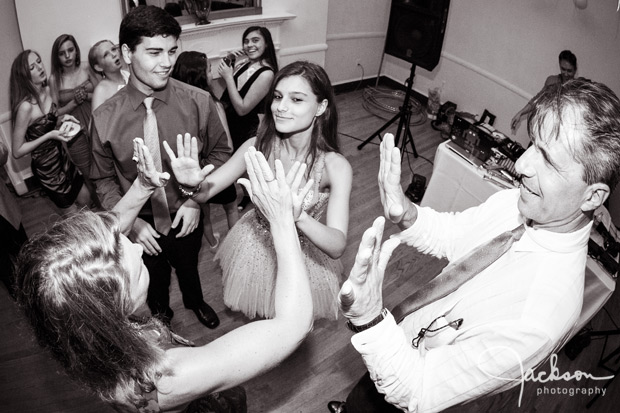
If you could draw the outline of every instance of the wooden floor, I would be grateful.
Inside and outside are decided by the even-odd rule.
[[[271,371],[245,384],[250,412],[327,412],[326,404],[330,400],[342,400],[365,370],[361,358],[350,344],[351,333],[344,327],[345,319],[334,321],[317,321],[312,332],[295,354]],[[0,412],[109,412],[113,411],[58,371],[59,367],[35,342],[20,313],[4,289],[0,290]],[[338,94],[342,151],[352,164],[354,173],[348,246],[342,259],[346,270],[351,267],[362,233],[382,211],[378,194],[376,178],[379,164],[377,137],[360,151],[356,146],[384,124],[386,120],[368,113],[362,106],[362,90]],[[593,396],[570,394],[579,391],[600,391],[604,382],[591,380],[574,380],[545,383],[525,383],[523,397],[519,408],[519,388],[450,410],[454,412],[573,412],[586,411],[585,405]],[[178,333],[200,344],[206,343],[247,322],[244,316],[227,310],[222,302],[220,269],[212,262],[213,254],[207,247],[202,249],[200,259],[200,270],[205,298],[217,311],[222,323],[215,331],[207,329],[197,322],[192,312],[183,308],[177,284],[174,279],[171,288],[171,305],[175,313],[172,325]],[[386,307],[391,307],[399,302],[422,282],[438,273],[445,263],[402,246],[395,251],[386,275],[384,293]],[[435,149],[444,139],[427,123],[411,128],[419,158],[409,156],[403,163],[403,186],[410,184],[413,171],[430,179]],[[30,235],[59,218],[49,200],[36,195],[20,199],[26,230]],[[560,352],[557,364],[560,373],[581,371],[596,376],[605,376],[611,374],[596,366],[604,340],[594,340],[573,362]],[[620,379],[612,382],[605,396],[598,400],[589,411],[596,412],[615,412],[620,402]],[[591,323],[595,330],[607,330],[615,328],[608,315],[601,311]],[[226,227],[223,210],[213,207],[212,218],[215,229],[225,235]],[[615,293],[606,307],[614,318],[620,320],[620,300]],[[612,349],[620,345],[620,338],[612,337],[608,346]],[[396,227],[388,226],[387,234],[395,233]],[[542,368],[549,373],[549,365]],[[393,131],[397,128],[393,125],[388,130]]]

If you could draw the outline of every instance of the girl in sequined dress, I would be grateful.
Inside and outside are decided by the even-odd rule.
[[[337,297],[342,269],[339,259],[345,250],[349,215],[349,200],[352,182],[352,172],[350,164],[339,152],[337,136],[337,113],[333,90],[328,77],[323,68],[313,63],[300,61],[286,66],[277,73],[266,99],[266,114],[256,137],[246,141],[227,163],[208,176],[205,170],[196,175],[196,185],[206,176],[195,199],[199,202],[203,202],[233,182],[245,172],[244,154],[252,145],[268,157],[269,164],[273,169],[275,160],[279,158],[287,172],[298,162],[306,164],[305,182],[312,181],[312,187],[307,196],[296,205],[294,216],[311,285],[315,318],[336,319],[338,314]],[[216,255],[223,272],[224,302],[231,310],[240,311],[250,318],[259,317],[270,318],[274,316],[273,294],[276,275],[275,252],[269,232],[269,226],[256,210],[251,210],[242,217],[227,235]],[[190,143],[188,136],[184,140],[179,136],[177,143],[179,155]],[[189,171],[192,160],[186,156],[175,160],[187,162]],[[198,167],[194,159],[194,174]]]

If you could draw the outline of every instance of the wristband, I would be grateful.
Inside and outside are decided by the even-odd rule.
[[[380,314],[375,318],[369,322],[365,324],[357,326],[351,323],[350,319],[346,324],[349,329],[354,332],[357,333],[364,331],[378,324],[385,319],[388,313],[387,309],[383,308]]]
[[[181,185],[179,185],[179,189],[181,193],[184,198],[194,198],[200,190],[201,188],[201,184],[198,185],[198,186],[188,191]]]

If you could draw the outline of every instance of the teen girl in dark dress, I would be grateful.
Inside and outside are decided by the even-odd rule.
[[[13,128],[12,151],[14,157],[19,158],[27,154],[31,155],[31,169],[44,191],[59,208],[68,208],[74,204],[85,205],[89,203],[90,193],[83,183],[83,179],[65,151],[62,143],[70,141],[75,135],[75,126],[80,123],[71,115],[64,115],[59,119],[56,106],[53,102],[47,83],[45,69],[37,52],[26,50],[17,56],[12,65],[10,80],[10,94]],[[69,130],[65,121],[73,121],[73,127]]]
[[[255,136],[260,122],[259,115],[264,113],[264,99],[268,92],[275,74],[278,70],[275,48],[270,31],[266,27],[252,26],[245,30],[242,37],[244,58],[238,60],[234,66],[230,65],[223,59],[218,68],[219,75],[225,80],[226,88],[221,98],[225,110],[234,150],[235,151],[247,140]],[[239,205],[240,211],[249,203],[249,197],[245,196]]]

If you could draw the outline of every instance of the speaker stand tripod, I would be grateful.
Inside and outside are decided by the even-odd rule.
[[[377,136],[381,139],[381,133],[385,130],[397,120],[400,120],[398,126],[395,137],[395,145],[398,146],[401,133],[404,129],[403,139],[401,146],[401,153],[404,153],[405,146],[409,142],[414,157],[417,159],[418,155],[410,128],[410,123],[412,111],[412,107],[410,100],[416,65],[412,64],[410,75],[406,82],[406,90],[404,100],[402,106],[400,106],[398,113],[357,147],[360,150]]]

